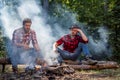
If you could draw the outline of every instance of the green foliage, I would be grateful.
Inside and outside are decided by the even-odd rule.
[[[2,35],[2,31],[0,27],[0,57],[6,56],[5,55],[6,51],[5,50],[5,43]]]
[[[51,17],[52,16],[53,16],[57,18],[60,18],[59,21],[63,18],[64,18],[65,15],[68,15],[66,14],[64,15],[59,12],[63,12],[67,13],[66,10],[67,10],[73,13],[76,13],[77,15],[76,17],[78,21],[84,23],[90,27],[86,27],[91,35],[92,35],[97,28],[99,28],[100,25],[104,25],[107,26],[110,31],[109,34],[109,43],[111,44],[113,51],[113,59],[117,59],[119,61],[118,59],[120,59],[120,31],[119,33],[120,29],[120,1],[118,0],[49,0],[49,11],[48,11]],[[1,28],[0,31],[0,56],[4,56],[5,54],[5,43],[2,35]],[[55,7],[59,5],[61,7],[63,8],[61,9],[57,9],[59,8]],[[64,24],[63,28],[65,26]],[[66,19],[67,21],[67,18]]]
[[[115,59],[119,61],[118,59],[120,58],[120,31],[119,33],[120,29],[120,1],[118,0],[115,2],[115,6],[114,6],[112,11],[112,15],[108,16],[109,22],[112,23],[108,25],[110,25],[111,32],[112,32],[110,36],[111,36],[111,40],[110,41],[111,45],[113,45],[113,50],[114,54],[113,55]]]
[[[113,51],[113,57],[112,57],[115,61],[115,58],[118,62],[120,57],[120,31],[119,33],[120,29],[120,1],[118,0],[50,0],[50,8],[49,10],[50,14],[56,17],[61,17],[62,15],[59,10],[54,6],[59,5],[64,9],[65,9],[64,11],[68,10],[69,11],[73,13],[76,13],[77,15],[76,17],[78,21],[84,23],[89,26],[91,27],[87,27],[85,28],[89,28],[90,33],[93,32],[101,25],[107,26],[110,31],[109,34],[108,32],[110,38],[109,39],[109,43],[111,44]]]

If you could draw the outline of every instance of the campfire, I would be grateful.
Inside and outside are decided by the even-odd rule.
[[[67,65],[53,66],[51,66],[47,68],[43,68],[39,65],[36,65],[34,69],[27,69],[23,72],[15,73],[17,74],[13,73],[5,73],[1,76],[0,80],[22,80],[20,79],[27,80],[61,80],[61,77],[64,77],[64,75],[69,75],[74,74],[75,70]]]
[[[18,74],[10,73],[3,73],[0,78],[0,80],[69,80],[71,79],[76,80],[80,80],[80,78],[78,77],[76,77],[76,70],[85,70],[100,69],[106,69],[117,68],[119,67],[117,63],[113,61],[98,61],[98,63],[94,65],[83,64],[79,64],[71,61],[64,61],[64,64],[60,65],[52,66],[50,66],[46,68],[41,67],[40,65],[36,65],[34,69],[26,69],[25,71],[17,73]],[[0,59],[0,63],[1,62],[0,64],[5,64],[3,65],[5,66],[7,64],[12,64],[8,62],[7,59],[2,59],[4,58]]]

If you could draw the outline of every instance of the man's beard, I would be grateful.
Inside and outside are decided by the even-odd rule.
[[[78,35],[74,33],[70,35],[75,36]]]
[[[25,33],[29,33],[30,29],[26,29],[24,28]]]
[[[27,34],[30,30],[31,29],[27,30],[29,29],[25,30],[25,31]]]

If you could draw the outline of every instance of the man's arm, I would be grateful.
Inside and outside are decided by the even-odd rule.
[[[38,44],[34,44],[34,49],[35,47],[36,51],[40,51],[40,49]]]
[[[63,44],[64,40],[63,41],[64,36],[62,37],[53,44],[53,51],[56,52],[57,52],[57,49],[59,45]]]
[[[84,41],[88,41],[88,39],[81,29],[77,29],[77,30],[81,35],[81,36]]]
[[[41,51],[40,50],[36,36],[36,34],[33,30],[32,33],[32,43],[34,47],[37,51]]]

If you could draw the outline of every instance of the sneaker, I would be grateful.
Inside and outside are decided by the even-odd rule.
[[[82,61],[82,64],[92,65],[96,65],[97,64],[97,60],[89,59],[91,58],[87,57],[86,56],[85,61]]]
[[[90,55],[86,55],[85,58],[86,60],[91,59],[92,56]]]
[[[97,64],[97,60],[88,59],[87,62],[90,64],[88,65],[93,65]]]
[[[93,61],[92,59],[92,61],[88,61],[82,60],[82,62],[81,60],[82,64],[89,65],[96,65],[97,63],[97,61]]]

